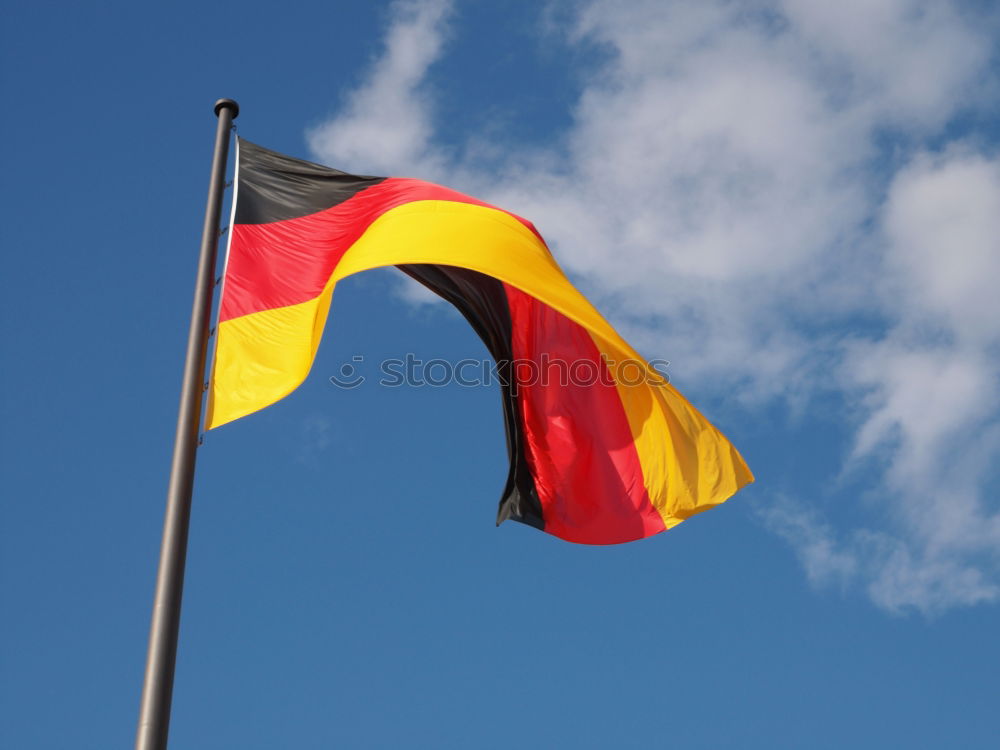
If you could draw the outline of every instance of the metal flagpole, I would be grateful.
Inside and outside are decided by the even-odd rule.
[[[229,99],[220,99],[213,105],[218,121],[184,372],[173,458],[167,496],[166,510],[135,750],[166,750],[178,636],[195,464],[201,417],[202,402],[221,208],[232,123],[239,113],[238,103]]]

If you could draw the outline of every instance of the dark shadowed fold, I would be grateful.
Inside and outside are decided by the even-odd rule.
[[[542,509],[525,453],[526,442],[517,401],[517,390],[509,367],[513,357],[511,346],[511,319],[503,283],[481,273],[456,267],[426,264],[409,264],[398,268],[455,306],[476,331],[497,363],[500,381],[510,467],[506,483],[499,503],[497,525],[508,519],[518,521],[544,530]]]

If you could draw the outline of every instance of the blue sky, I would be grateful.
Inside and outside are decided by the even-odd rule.
[[[1000,584],[1000,294],[1000,169],[998,15],[988,2],[601,2],[581,3],[69,3],[7,3],[3,28],[3,337],[0,744],[7,748],[128,747],[134,735],[183,355],[214,127],[211,104],[223,95],[240,101],[239,133],[265,146],[360,173],[426,177],[530,217],[579,286],[645,356],[669,359],[671,380],[741,448],[758,480],[729,503],[649,540],[605,549],[575,546],[516,524],[492,525],[507,466],[498,394],[491,388],[334,388],[327,379],[357,355],[372,375],[383,357],[481,358],[486,352],[464,321],[389,272],[371,272],[340,284],[314,373],[289,399],[208,435],[199,458],[171,735],[173,747],[496,747],[985,748],[995,746]]]

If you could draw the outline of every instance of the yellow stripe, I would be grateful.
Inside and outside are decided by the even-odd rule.
[[[670,385],[666,383],[647,366],[644,374],[632,363],[646,364],[643,359],[624,360],[603,341],[591,336],[608,365],[628,421],[642,469],[644,481],[651,503],[660,514],[667,529],[696,514],[724,502],[743,486],[753,481],[753,477],[742,458],[728,440]]]
[[[397,207],[377,218],[342,258],[321,296],[310,302],[249,315],[220,324],[208,428],[215,427],[269,405],[298,387],[311,368],[335,283],[346,276],[378,267],[420,263],[450,265],[477,271],[510,284],[566,315],[589,331],[602,352],[613,361],[645,362],[614,330],[594,307],[572,286],[538,237],[519,221],[497,209],[447,201],[417,201]],[[724,501],[753,477],[730,443],[652,368],[646,367],[651,385],[618,387],[640,457],[650,498],[669,528],[693,514]]]
[[[311,368],[322,333],[333,290],[332,284],[318,297],[300,304],[259,312],[222,322],[218,327],[212,381],[207,408],[206,427],[211,429],[261,409],[279,400],[290,393],[303,382]]]

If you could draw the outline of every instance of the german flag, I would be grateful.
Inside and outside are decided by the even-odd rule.
[[[478,333],[499,366],[510,466],[496,521],[515,519],[575,543],[607,544],[631,541],[668,529],[691,516],[725,501],[754,477],[731,443],[632,349],[569,282],[531,222],[450,189],[416,179],[355,176],[273,152],[239,138],[234,216],[224,274],[206,424],[211,429],[270,405],[295,389],[307,377],[316,353],[337,280],[376,267],[395,266],[454,305]]]

